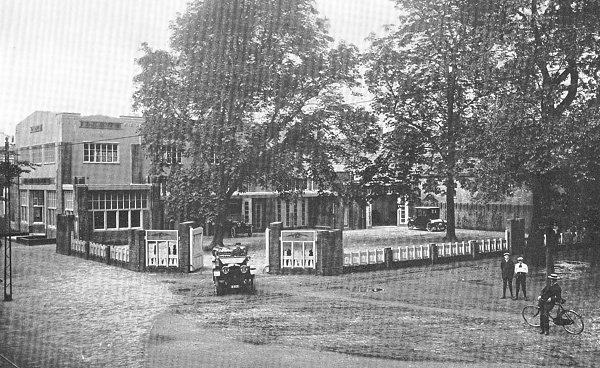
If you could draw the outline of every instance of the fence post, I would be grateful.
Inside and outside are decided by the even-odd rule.
[[[88,260],[90,259],[90,242],[86,240],[84,245],[85,255],[85,259]]]
[[[388,247],[384,248],[384,257],[385,267],[389,269],[391,267],[393,259],[393,254],[392,249],[391,247]]]
[[[437,263],[439,254],[438,255],[438,251],[437,244],[433,243],[429,244],[429,250],[431,259],[431,263],[432,265]]]
[[[469,240],[468,242],[472,253],[472,257],[474,260],[477,259],[478,253],[479,251],[477,242],[473,240]]]
[[[105,261],[107,265],[110,265],[111,262],[110,255],[111,246],[110,245],[106,245],[104,251],[105,249],[104,255]]]

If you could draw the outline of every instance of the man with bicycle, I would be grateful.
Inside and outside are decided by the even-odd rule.
[[[561,294],[562,290],[558,283],[559,276],[553,273],[548,276],[548,279],[550,279],[550,285],[546,285],[543,289],[541,293],[538,297],[538,304],[541,310],[540,317],[541,334],[549,335],[549,324],[550,312],[554,307],[556,302],[562,303],[563,301]]]

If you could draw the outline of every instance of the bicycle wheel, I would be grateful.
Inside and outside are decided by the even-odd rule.
[[[540,325],[540,312],[541,312],[539,307],[534,305],[528,305],[523,308],[522,313],[523,318],[528,325],[535,327],[539,327]]]
[[[571,310],[565,310],[557,317],[563,320],[563,327],[568,333],[573,334],[580,334],[584,329],[584,325],[583,320],[581,316],[575,312]]]

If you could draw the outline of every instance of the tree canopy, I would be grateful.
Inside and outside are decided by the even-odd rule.
[[[497,40],[497,48],[503,51],[503,58],[499,60],[504,78],[498,81],[502,88],[479,106],[479,126],[475,131],[481,138],[477,150],[480,154],[476,176],[485,180],[476,181],[476,189],[496,195],[509,194],[512,188],[524,186],[532,190],[533,212],[531,234],[537,234],[538,224],[546,225],[550,222],[566,222],[566,212],[572,212],[576,206],[573,200],[581,195],[595,195],[592,191],[582,190],[592,184],[597,175],[590,163],[597,160],[591,147],[597,144],[597,121],[591,111],[597,111],[600,34],[600,8],[597,1],[532,0],[527,2],[506,1],[507,22],[504,28],[503,38]],[[533,236],[534,241],[540,242],[541,238]],[[495,149],[487,149],[492,143]],[[570,204],[564,201],[570,197]]]
[[[495,6],[473,8],[473,1],[457,0],[447,1],[433,0],[395,1],[404,14],[400,17],[400,26],[384,37],[372,40],[372,47],[365,56],[367,67],[366,79],[370,92],[375,95],[374,109],[385,117],[386,122],[392,130],[384,142],[383,156],[392,159],[395,168],[402,167],[393,176],[401,176],[404,180],[421,181],[427,184],[425,190],[439,192],[442,184],[446,194],[448,225],[446,238],[455,241],[454,205],[455,182],[471,163],[472,153],[467,148],[473,138],[464,127],[474,118],[473,107],[482,97],[488,95],[496,86],[487,83],[487,75],[495,73],[495,60],[494,40],[499,30],[493,26],[502,21],[503,13]]]
[[[176,19],[172,26],[171,51],[155,50],[143,44],[144,55],[137,60],[142,72],[135,77],[134,107],[142,112],[146,120],[141,129],[142,138],[153,164],[153,173],[167,173],[168,207],[172,214],[183,212],[191,218],[214,221],[216,225],[215,244],[222,242],[221,224],[227,211],[227,203],[234,191],[245,191],[250,183],[261,183],[285,192],[288,179],[311,176],[325,183],[333,171],[333,151],[338,142],[330,137],[346,137],[341,115],[358,109],[343,103],[341,88],[351,88],[356,84],[358,53],[354,46],[343,43],[333,46],[326,21],[319,17],[311,0],[198,0],[189,4],[187,11]],[[164,158],[165,147],[173,147],[182,153],[184,165],[170,165]]]

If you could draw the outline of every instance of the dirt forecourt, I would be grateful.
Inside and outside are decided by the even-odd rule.
[[[257,275],[257,293],[214,296],[210,268],[191,274],[139,273],[97,262],[56,254],[54,245],[26,246],[13,244],[12,256],[13,278],[13,301],[0,303],[0,367],[78,368],[83,367],[391,367],[571,366],[596,367],[600,356],[600,267],[587,263],[565,262],[582,260],[579,254],[560,254],[556,263],[567,307],[577,310],[584,316],[585,330],[580,336],[569,335],[560,327],[552,325],[550,336],[541,336],[535,328],[526,325],[520,315],[522,307],[531,302],[501,299],[500,257],[435,265],[349,274],[334,277]],[[343,239],[351,246],[400,245],[404,242],[426,243],[444,235],[394,228],[346,231]],[[264,263],[264,240],[257,234],[251,238],[242,237],[226,241],[248,244],[255,264]],[[545,280],[544,271],[531,268],[527,284],[531,301],[539,293]],[[463,240],[488,238],[489,234],[460,230],[458,237]]]
[[[584,316],[585,330],[581,335],[569,335],[560,327],[552,324],[550,336],[540,335],[538,329],[526,325],[521,316],[521,309],[536,298],[545,283],[545,270],[531,267],[527,284],[529,301],[502,299],[502,283],[499,264],[500,258],[464,261],[447,264],[347,274],[338,277],[257,275],[257,293],[252,295],[234,294],[216,297],[208,270],[195,275],[168,276],[169,289],[181,300],[158,318],[151,332],[146,361],[148,367],[245,366],[270,367],[354,366],[361,367],[386,367],[537,366],[594,367],[600,360],[600,268],[581,261],[581,254],[560,254],[556,262],[557,270],[562,276],[563,297],[567,299],[565,307],[574,309]]]

